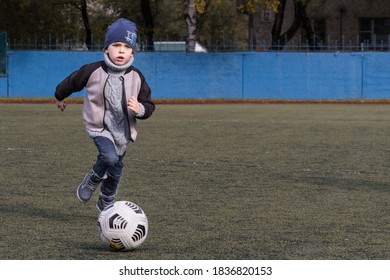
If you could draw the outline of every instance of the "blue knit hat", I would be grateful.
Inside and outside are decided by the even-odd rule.
[[[115,42],[122,42],[128,44],[132,47],[132,48],[135,53],[136,48],[137,30],[136,25],[132,22],[126,19],[122,18],[120,18],[111,24],[107,30],[104,45],[104,49],[108,49],[109,45]]]

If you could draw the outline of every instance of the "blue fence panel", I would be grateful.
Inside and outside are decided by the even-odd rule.
[[[9,97],[49,97],[53,96],[56,85],[60,82],[68,75],[86,63],[88,63],[97,59],[96,53],[76,52],[66,52],[30,51],[18,51],[10,53],[9,58]],[[76,93],[72,96],[82,96],[84,92]]]
[[[360,98],[361,74],[361,61],[347,53],[335,54],[331,53],[256,53],[244,55],[244,98],[298,99],[337,99]]]
[[[241,55],[224,53],[216,54],[194,53],[181,53],[172,54],[166,53],[155,53],[156,59],[156,90],[154,96],[157,98],[241,98],[242,70]]]
[[[361,55],[363,72],[362,88],[362,92],[363,98],[370,99],[374,98],[381,99],[385,99],[390,98],[390,53],[383,54],[375,53],[362,53]]]
[[[197,53],[173,52],[141,52],[136,54],[134,65],[144,74],[152,90],[153,98],[182,98],[287,99],[371,99],[390,98],[390,53],[386,52],[377,53],[371,52],[352,53],[348,52],[321,53],[305,52],[273,52]],[[56,86],[62,79],[85,64],[103,59],[103,52],[49,51],[16,51],[7,53],[8,67],[7,76],[0,78],[0,97],[52,97]],[[72,96],[84,96],[85,90]]]
[[[7,91],[8,93],[8,87],[7,85],[8,81],[6,77],[0,77],[0,97],[5,98],[3,97],[8,97]]]

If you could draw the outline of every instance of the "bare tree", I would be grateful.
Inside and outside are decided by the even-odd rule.
[[[60,1],[59,4],[69,5],[77,9],[81,12],[86,36],[85,40],[85,44],[89,50],[93,44],[92,39],[92,30],[89,21],[88,13],[87,8],[87,0],[70,0],[68,1]]]
[[[195,51],[196,39],[197,32],[196,23],[197,25],[196,18],[196,13],[195,0],[186,0],[187,4],[187,9],[185,15],[185,20],[187,24],[188,31],[187,46],[187,51]]]
[[[294,0],[294,20],[290,27],[282,35],[282,29],[284,18],[284,14],[286,6],[286,0],[280,0],[280,4],[277,12],[275,17],[274,24],[272,30],[272,45],[271,49],[278,50],[283,49],[287,42],[291,40],[298,31],[302,28],[304,28],[309,46],[314,50],[316,46],[315,35],[309,19],[306,12],[306,8],[310,1],[311,0]]]
[[[145,41],[145,47],[144,49],[148,51],[152,51],[154,50],[154,46],[153,42],[154,38],[154,24],[153,17],[150,5],[150,1],[148,0],[140,0],[142,16],[143,17],[145,32],[145,38],[144,43]]]

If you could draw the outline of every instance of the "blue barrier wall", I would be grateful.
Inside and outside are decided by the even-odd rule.
[[[261,52],[228,53],[138,52],[136,57],[134,65],[142,71],[152,89],[154,98],[197,98],[274,99],[374,99],[390,98],[390,53],[380,52],[347,53]],[[61,80],[84,64],[102,59],[102,52],[21,51],[8,52],[8,75],[0,78],[0,97],[52,97],[56,86]],[[84,91],[72,96],[83,96]]]

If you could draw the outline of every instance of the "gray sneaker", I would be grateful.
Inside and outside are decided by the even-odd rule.
[[[110,205],[114,204],[115,200],[108,201],[101,197],[100,196],[96,205],[97,210],[100,212],[101,212],[105,209]]]
[[[92,197],[93,193],[97,187],[101,185],[101,181],[99,182],[95,182],[91,180],[91,176],[95,174],[93,170],[92,170],[86,174],[83,180],[78,187],[76,193],[79,200],[84,203],[86,202]]]

